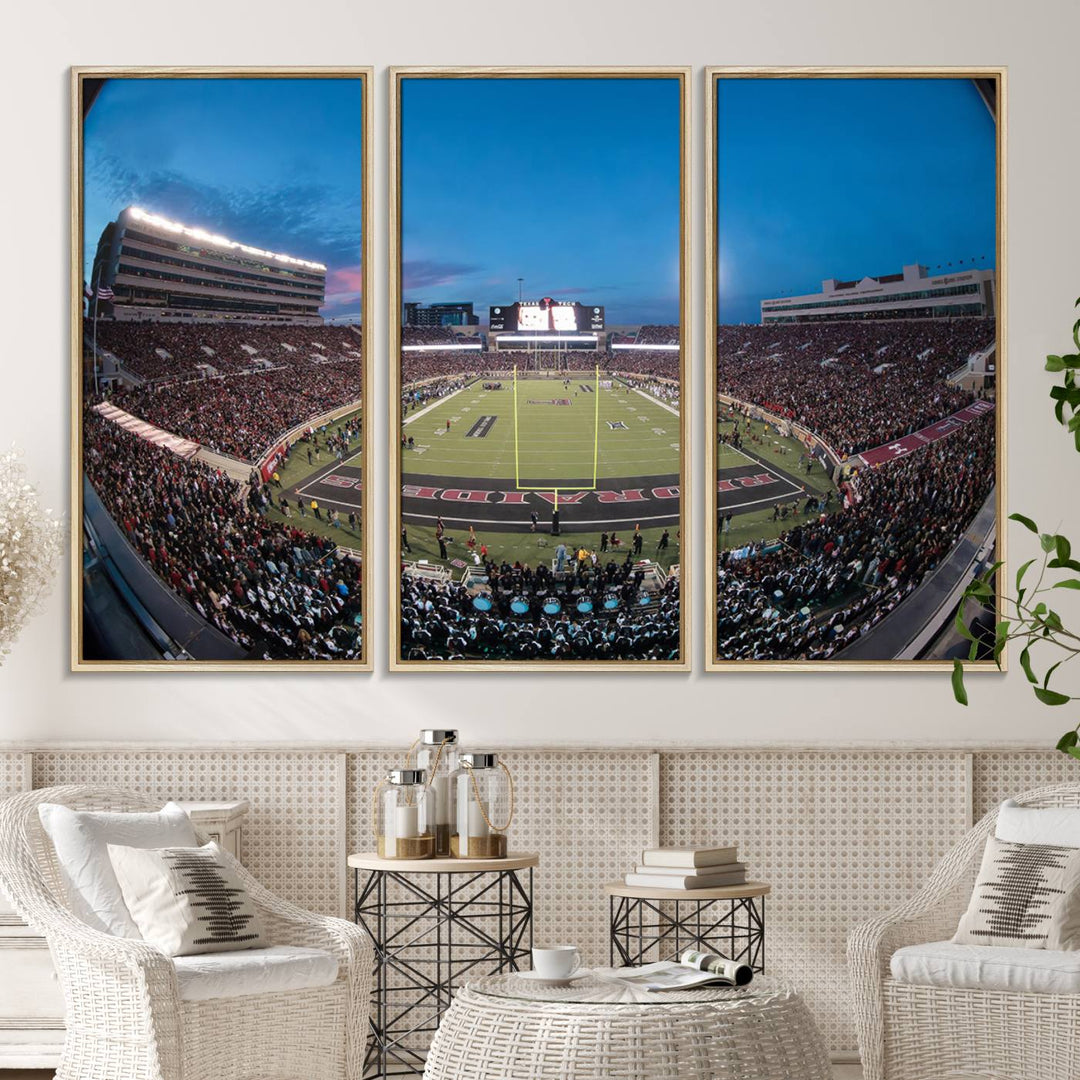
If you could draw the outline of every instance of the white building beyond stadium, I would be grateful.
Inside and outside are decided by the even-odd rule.
[[[847,320],[863,318],[945,318],[971,316],[993,317],[996,313],[996,275],[993,269],[973,269],[930,276],[926,266],[914,264],[904,266],[902,272],[878,277],[865,277],[857,281],[824,280],[820,293],[763,300],[761,304],[761,324]]]
[[[135,207],[126,208],[103,230],[95,255],[90,284],[94,295],[111,296],[99,313],[121,320],[166,320],[223,319],[321,325],[320,309],[325,302],[326,268],[323,264],[263,249],[170,220]]]

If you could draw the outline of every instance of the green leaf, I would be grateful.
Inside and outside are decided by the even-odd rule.
[[[965,622],[962,608],[959,608],[954,618],[954,628],[958,634],[967,640],[973,642],[977,641]]]
[[[1071,555],[1071,546],[1070,541],[1064,536],[1059,534],[1055,536],[1056,544],[1056,552],[1058,560],[1066,561],[1070,559]]]
[[[1018,513],[1014,513],[1009,515],[1010,520],[1016,521],[1020,523],[1033,533],[1038,534],[1039,531],[1037,526],[1033,520],[1026,516]]]
[[[1055,551],[1056,547],[1056,537],[1052,534],[1040,534],[1040,542],[1042,550],[1047,553]]]
[[[1053,674],[1064,661],[1059,661],[1053,665],[1046,671],[1043,681],[1043,687],[1047,688]]]
[[[1046,356],[1046,365],[1045,370],[1051,372],[1059,372],[1065,369],[1065,365],[1061,356],[1051,354]]]
[[[1080,590],[1080,579],[1070,578],[1055,583],[1052,587],[1055,588],[1064,588],[1076,590]]]
[[[1076,747],[1070,747],[1066,748],[1065,752],[1071,756],[1080,760],[1080,748]]]
[[[1031,664],[1030,651],[1030,647],[1025,647],[1020,654],[1020,664],[1028,680],[1032,684],[1037,685],[1038,681]]]
[[[1056,745],[1056,749],[1060,751],[1065,752],[1068,748],[1076,746],[1080,740],[1080,736],[1076,730],[1071,730],[1063,735]]]
[[[1016,575],[1016,588],[1019,590],[1023,579],[1028,569],[1035,563],[1036,559],[1030,559],[1019,568]]]
[[[1080,561],[1071,558],[1067,560],[1063,560],[1055,558],[1047,561],[1047,567],[1053,569],[1061,569],[1065,568],[1074,570],[1080,573]]]
[[[964,684],[964,670],[962,661],[955,659],[951,681],[955,700],[959,703],[966,706],[968,705],[968,698]]]
[[[1068,703],[1071,699],[1069,695],[1063,694],[1056,691],[1040,687],[1035,687],[1033,691],[1038,700],[1044,704],[1050,706],[1059,706]]]

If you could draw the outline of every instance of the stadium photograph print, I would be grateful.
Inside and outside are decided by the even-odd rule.
[[[969,635],[994,640],[994,620],[960,606],[964,586],[997,563],[1004,574],[1004,229],[1005,74],[1003,69],[710,69],[706,71],[707,383],[707,670],[754,666],[807,670],[951,668],[953,656],[968,657]]]
[[[687,238],[689,68],[400,68],[391,70],[391,551],[399,557],[391,587],[391,669],[586,669],[689,670],[688,549],[688,357]]]
[[[370,670],[368,561],[370,425],[367,421],[371,127],[370,69],[81,68],[72,70],[72,516],[83,542],[72,544],[72,670]]]

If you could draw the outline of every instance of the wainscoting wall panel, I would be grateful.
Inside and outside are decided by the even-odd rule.
[[[278,894],[315,912],[341,914],[343,870],[340,848],[345,809],[338,779],[340,755],[330,752],[296,751],[191,752],[171,749],[167,751],[107,752],[52,751],[34,754],[34,787],[62,784],[93,784],[145,793],[155,799],[204,800],[247,798],[252,806],[243,831],[242,861],[262,883]]]
[[[924,881],[935,863],[976,819],[1008,795],[1050,783],[1080,780],[1080,764],[1052,751],[804,750],[790,753],[749,749],[665,751],[614,749],[581,751],[513,749],[504,754],[517,782],[517,809],[511,847],[541,852],[541,867],[536,877],[536,940],[577,943],[588,965],[607,964],[607,912],[603,884],[621,877],[658,832],[662,844],[735,841],[755,877],[770,881],[775,889],[767,905],[767,963],[770,973],[789,978],[805,992],[836,1055],[847,1056],[856,1049],[843,951],[851,927],[909,897]],[[288,749],[0,749],[0,793],[61,783],[101,784],[143,792],[158,800],[247,798],[252,807],[244,832],[244,861],[269,888],[315,911],[348,913],[354,894],[344,861],[348,852],[374,849],[370,799],[377,781],[403,760],[403,751],[302,748]]]
[[[834,1052],[854,1051],[856,1043],[847,988],[845,952],[847,935],[854,925],[910,896],[966,828],[965,791],[966,766],[963,754],[828,752],[799,753],[705,751],[661,756],[661,837],[664,845],[714,841],[737,843],[753,878],[770,882],[774,889],[766,904],[766,960],[769,973],[788,978],[803,990]]]
[[[1005,799],[1041,787],[1064,783],[1080,783],[1080,762],[1065,754],[1053,750],[1025,752],[1002,751],[980,752],[974,756],[972,785],[974,820],[978,820],[1001,803]]]
[[[649,782],[650,754],[637,751],[570,753],[539,751],[506,751],[502,756],[514,778],[517,810],[511,834],[512,850],[540,852],[541,864],[535,878],[535,940],[579,944],[586,964],[607,965],[607,906],[603,899],[603,884],[619,879],[636,861],[642,848],[648,846],[653,809]],[[403,755],[381,752],[349,754],[347,848],[351,851],[374,851],[371,805],[373,788],[389,769],[403,764]]]

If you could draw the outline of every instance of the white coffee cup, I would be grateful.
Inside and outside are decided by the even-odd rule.
[[[560,945],[548,947],[532,947],[532,968],[541,978],[567,979],[581,968],[581,960],[578,948],[571,945]]]

